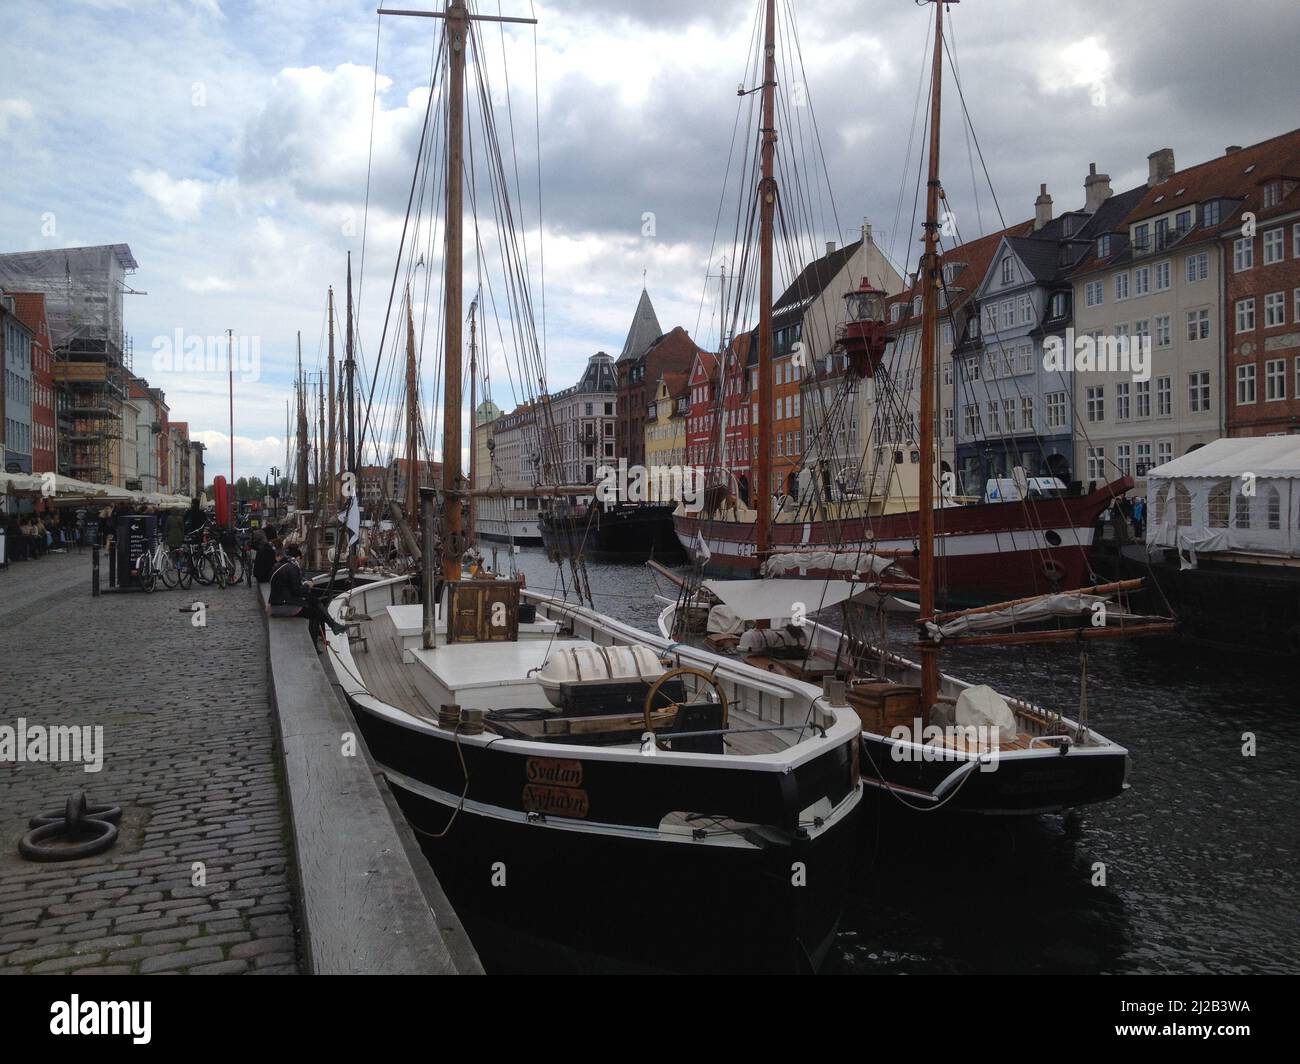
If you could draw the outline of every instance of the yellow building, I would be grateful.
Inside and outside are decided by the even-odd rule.
[[[647,410],[644,435],[645,460],[647,467],[662,466],[680,466],[685,463],[686,447],[686,418],[689,408],[688,383],[689,373],[668,373],[660,376],[655,386],[654,397]]]

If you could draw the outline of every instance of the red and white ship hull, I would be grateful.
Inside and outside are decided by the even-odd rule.
[[[1087,495],[949,507],[936,511],[935,548],[938,602],[953,604],[998,601],[1084,586],[1088,583],[1087,559],[1100,513],[1133,486],[1126,476]],[[919,514],[914,511],[882,516],[831,521],[779,522],[772,525],[772,553],[826,551],[915,550]],[[707,575],[744,577],[756,574],[755,524],[743,523],[678,512],[673,517],[675,533],[687,551],[698,552],[701,539],[708,550]],[[915,578],[918,564],[914,558],[900,557],[896,563]]]

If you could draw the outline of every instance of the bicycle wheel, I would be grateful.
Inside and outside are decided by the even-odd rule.
[[[237,586],[243,580],[244,560],[241,552],[237,552],[227,555],[227,575],[228,583]]]
[[[216,573],[216,567],[211,557],[205,553],[193,558],[192,576],[202,585],[211,585],[214,581]]]
[[[193,566],[192,556],[183,551],[178,554],[175,562],[178,585],[182,590],[188,590],[192,584]]]
[[[159,568],[159,575],[165,587],[171,589],[178,587],[179,577],[175,555],[170,551],[163,551],[161,558],[161,564]]]
[[[221,555],[219,554],[209,559],[209,562],[212,568],[213,580],[218,588],[225,589],[228,584],[228,569]]]
[[[157,580],[157,572],[153,564],[152,555],[144,554],[139,558],[137,570],[137,580],[141,589],[147,593],[152,592],[155,588]]]

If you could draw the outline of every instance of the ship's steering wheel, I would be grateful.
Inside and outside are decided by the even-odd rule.
[[[715,675],[702,669],[690,666],[679,666],[664,672],[653,682],[647,694],[644,705],[644,720],[645,730],[653,734],[652,718],[654,699],[666,682],[675,677],[689,675],[713,688],[721,707],[722,727],[728,727],[729,705],[724,688]],[[674,708],[680,707],[681,703],[669,703]]]

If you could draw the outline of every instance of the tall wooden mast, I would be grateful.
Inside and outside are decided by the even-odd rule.
[[[442,580],[459,580],[464,546],[463,501],[467,493],[461,462],[461,374],[463,277],[463,225],[464,105],[466,50],[471,20],[535,25],[537,19],[505,16],[470,15],[463,0],[449,0],[444,12],[380,10],[380,15],[398,15],[444,19],[447,38],[448,69],[446,135],[445,215],[444,380],[441,568]],[[425,550],[424,646],[433,646],[433,612],[432,589],[435,583],[431,553]],[[426,523],[425,542],[429,543],[429,529]]]
[[[333,507],[336,502],[336,427],[335,418],[336,396],[334,335],[334,307],[332,285],[328,291],[327,301],[328,333],[328,409],[326,445],[327,453],[326,474],[325,479],[328,487],[322,512]]]
[[[469,455],[469,485],[471,489],[477,488],[477,390],[476,312],[478,299],[477,296],[470,304],[470,344],[469,348],[470,398],[471,429]],[[476,530],[477,503],[471,499],[468,507],[467,522],[467,541],[472,544],[477,541]]]
[[[770,551],[772,427],[773,405],[772,356],[773,346],[773,234],[777,186],[774,174],[776,65],[775,60],[775,0],[766,0],[764,75],[762,90],[761,161],[762,175],[758,188],[760,203],[758,368],[758,448],[754,464],[754,482],[751,487],[756,515],[756,556],[760,567]]]
[[[419,478],[418,473],[418,381],[416,369],[415,334],[409,284],[406,289],[407,329],[407,354],[406,377],[407,405],[407,472],[406,491],[403,504],[408,521],[413,521],[418,511]]]
[[[461,466],[461,393],[460,364],[462,345],[462,194],[465,60],[469,22],[464,0],[449,0],[446,15],[446,26],[449,63],[445,229],[445,373],[442,462],[443,497],[442,567],[444,580],[456,580],[460,577],[463,548],[462,513],[464,488]]]
[[[296,497],[298,510],[306,510],[310,507],[309,488],[309,433],[306,406],[305,383],[302,372],[301,349],[301,336],[300,331],[297,336],[297,373],[297,474],[298,480]]]
[[[356,451],[354,393],[355,387],[354,334],[353,299],[350,251],[347,258],[346,336],[345,343],[345,363],[344,370],[346,394],[344,413],[346,424],[347,448],[346,463],[348,471],[356,475],[357,471],[357,455]],[[353,491],[359,490],[354,482]]]
[[[937,305],[941,275],[938,217],[940,132],[943,34],[943,4],[957,0],[930,0],[935,6],[935,22],[929,130],[929,157],[923,254],[919,271],[922,301],[921,356],[919,535],[919,618],[933,618],[935,607],[935,514],[934,507],[936,348]],[[939,694],[938,647],[931,639],[921,643],[922,685],[922,711],[927,713]]]

